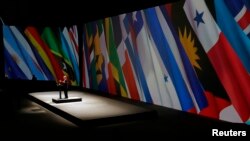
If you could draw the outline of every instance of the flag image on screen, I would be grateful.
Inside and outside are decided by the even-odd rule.
[[[5,72],[5,77],[8,79],[12,79],[31,80],[31,79],[55,81],[62,79],[63,75],[67,74],[70,78],[72,85],[79,85],[80,81],[79,65],[78,52],[79,54],[78,43],[78,34],[76,26],[60,28],[53,28],[48,27],[38,28],[30,26],[23,28],[18,28],[17,26],[13,26],[3,25],[3,37],[5,60],[4,64]]]
[[[245,0],[181,0],[177,2],[138,10],[81,24],[77,26],[57,27],[45,26],[41,27],[29,26],[25,27],[2,25],[4,65],[5,78],[9,79],[32,80],[59,81],[66,73],[69,77],[72,85],[111,95],[144,102],[215,119],[238,123],[250,124],[250,96],[248,91],[250,84],[250,38],[249,2]]]
[[[248,40],[248,21],[243,18],[248,16],[248,6],[242,2],[245,0],[235,1],[228,0],[224,2],[224,0],[209,1],[212,5],[208,4],[203,0],[198,1],[190,0],[182,0],[178,2],[121,14],[113,17],[109,17],[88,23],[83,26],[83,56],[82,60],[83,64],[82,68],[83,80],[82,87],[102,91],[112,95],[117,95],[128,98],[188,112],[208,117],[232,122],[245,123],[249,123],[249,95],[246,91],[246,87],[249,86],[249,64],[247,42]],[[247,24],[243,27],[239,22]],[[227,13],[229,18],[224,18]],[[240,10],[244,12],[242,17]],[[230,9],[226,11],[224,7]],[[215,22],[213,16],[217,18]],[[230,18],[228,14],[232,14]]]

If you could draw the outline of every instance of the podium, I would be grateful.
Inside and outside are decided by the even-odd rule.
[[[57,103],[62,103],[77,102],[82,101],[82,98],[78,97],[68,97],[68,89],[68,83],[61,83],[57,83],[57,86],[59,90],[59,98],[52,98],[52,102]],[[63,89],[65,96],[63,99],[61,95],[62,92],[61,92]],[[66,84],[67,84],[66,86],[65,84]]]
[[[52,98],[52,102],[57,103],[63,103],[76,102],[82,101],[82,98],[78,97],[71,97],[67,98],[59,98],[55,99],[57,98]]]

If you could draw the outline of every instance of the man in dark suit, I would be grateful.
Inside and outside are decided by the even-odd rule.
[[[62,89],[63,89],[66,100],[68,97],[68,90],[70,83],[69,79],[67,75],[64,75],[63,78],[63,80],[59,80],[59,85],[61,85]],[[61,89],[60,91],[60,99],[61,97]]]

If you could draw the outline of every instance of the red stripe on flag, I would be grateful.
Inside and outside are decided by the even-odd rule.
[[[60,64],[59,66],[58,62],[54,56],[45,42],[40,38],[39,34],[35,28],[33,27],[29,27],[27,28],[26,28],[25,32],[30,32],[36,41],[43,49],[46,53],[48,57],[49,58],[51,63],[56,76],[56,79],[59,80],[63,80],[63,75],[64,75],[62,70],[61,69]]]
[[[232,104],[228,101],[222,98],[218,97],[214,97],[216,102],[217,107],[220,112],[223,111],[224,108]]]
[[[228,101],[222,98],[214,96],[214,94],[208,91],[206,91],[205,94],[206,98],[208,102],[208,107],[205,108],[201,110],[202,111],[198,114],[202,115],[217,119],[219,119],[219,115],[222,110],[232,104]]]
[[[167,4],[166,3],[165,8],[167,11],[169,17],[172,18],[171,15],[172,17],[172,5],[171,4]]]
[[[187,112],[197,114],[197,111],[195,107],[192,108],[187,111]]]
[[[206,98],[208,102],[208,106],[205,108],[201,110],[199,114],[202,115],[217,119],[219,119],[219,113],[220,111],[218,110],[217,103],[215,100],[215,99],[214,95],[210,92],[206,91],[205,94]]]
[[[107,79],[108,83],[108,87],[109,93],[113,95],[117,95],[117,93],[115,83],[112,72],[112,65],[110,62],[108,65],[108,72],[109,78]]]
[[[250,23],[250,12],[247,10],[243,16],[238,22],[238,23],[242,29],[245,29]]]
[[[225,88],[235,108],[241,117],[243,121],[247,121],[249,117],[250,113],[249,107],[247,101],[250,101],[249,88],[250,85],[249,76],[247,72],[240,61],[238,57],[227,41],[227,40],[223,34],[220,34],[217,43],[212,47],[208,53],[208,55],[218,75],[220,80]],[[232,62],[228,63],[228,61],[229,60]]]
[[[125,71],[124,75],[127,83],[128,89],[129,89],[131,98],[135,100],[140,100],[140,99],[137,87],[136,88],[136,84],[133,73],[131,66],[131,63],[129,61],[129,57],[127,51],[125,51],[125,56],[126,60],[122,68],[123,68],[124,73]]]

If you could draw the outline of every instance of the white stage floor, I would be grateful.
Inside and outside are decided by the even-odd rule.
[[[127,121],[145,119],[151,118],[156,116],[156,112],[152,110],[141,107],[120,101],[105,97],[92,94],[86,92],[76,91],[69,91],[68,93],[69,97],[81,97],[82,101],[78,102],[62,103],[56,103],[52,102],[52,98],[59,98],[59,91],[51,91],[49,92],[35,92],[29,94],[34,101],[52,111],[64,117],[81,126],[90,125],[101,125],[120,122]]]

